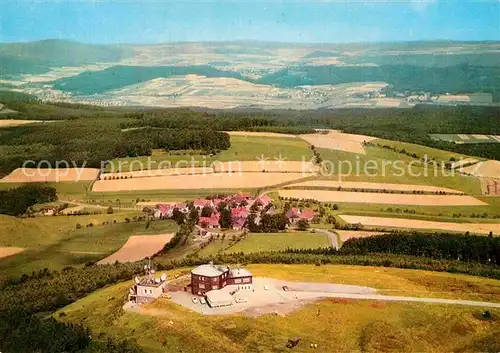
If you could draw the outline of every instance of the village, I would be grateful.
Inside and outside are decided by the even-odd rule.
[[[275,292],[289,292],[287,284],[277,285],[271,279],[254,278],[251,272],[244,268],[233,268],[226,265],[217,265],[211,262],[199,266],[191,270],[189,275],[168,281],[165,274],[156,278],[150,263],[144,267],[145,275],[143,279],[135,277],[135,283],[130,288],[129,299],[125,307],[133,308],[141,304],[150,303],[160,297],[171,299],[178,304],[185,306],[202,313],[211,314],[240,311],[256,306],[270,304],[281,301],[283,297]],[[219,232],[237,231],[243,234],[265,222],[266,217],[281,216],[283,228],[296,226],[300,222],[310,223],[318,215],[309,208],[301,209],[293,207],[285,212],[276,208],[268,195],[264,194],[254,197],[249,193],[240,192],[229,196],[215,196],[182,203],[159,203],[154,206],[147,206],[143,211],[157,220],[168,219],[184,219],[192,215],[195,209],[198,216],[196,228],[200,240],[206,239]],[[296,295],[293,299],[299,299]]]
[[[271,199],[267,194],[263,194],[254,198],[250,193],[239,192],[233,195],[221,197],[215,197],[204,199],[195,199],[192,204],[186,203],[158,203],[155,207],[144,210],[151,213],[155,219],[166,219],[177,218],[180,214],[187,215],[193,208],[197,210],[199,215],[197,226],[202,236],[209,236],[218,230],[231,229],[239,231],[244,231],[253,225],[260,225],[265,215],[272,216],[277,214],[278,212]],[[315,218],[316,214],[312,209],[306,209],[292,208],[284,214],[289,225],[294,225],[301,220],[310,222]]]

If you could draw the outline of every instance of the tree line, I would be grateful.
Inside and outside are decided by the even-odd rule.
[[[359,255],[382,254],[406,255],[430,259],[449,260],[471,263],[478,263],[486,265],[500,266],[500,237],[487,236],[479,236],[467,234],[445,234],[441,233],[427,234],[411,231],[407,232],[393,231],[392,232],[363,238],[351,238],[344,242],[342,247],[338,250],[331,248],[307,249],[288,249],[286,253],[294,253],[324,255]]]
[[[210,129],[167,128],[155,129],[144,129],[122,132],[118,126],[119,122],[114,119],[106,120],[80,119],[72,121],[64,121],[47,124],[6,128],[0,130],[0,173],[6,174],[16,168],[21,167],[26,160],[31,160],[35,162],[46,161],[54,167],[58,161],[67,161],[78,166],[101,168],[101,162],[123,157],[150,156],[153,149],[183,150],[190,149],[202,150],[211,153],[230,148],[230,140],[228,134]]]
[[[11,216],[18,216],[24,214],[32,205],[56,201],[57,199],[56,189],[52,187],[41,184],[28,184],[6,190],[0,190],[0,214],[3,214]]]

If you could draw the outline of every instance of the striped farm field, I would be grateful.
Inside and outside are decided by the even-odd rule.
[[[435,193],[440,192],[460,194],[464,194],[462,191],[441,187],[422,185],[401,184],[381,183],[359,182],[354,182],[342,181],[342,182],[331,180],[311,180],[303,182],[289,185],[286,188],[301,187],[330,188],[353,189],[380,190],[410,192],[416,191],[429,192]]]
[[[488,204],[471,196],[455,195],[426,195],[404,194],[390,194],[382,193],[360,192],[338,191],[314,190],[279,190],[279,196],[286,198],[313,199],[322,202],[368,203],[373,204],[408,205],[433,206],[475,206],[486,205]]]
[[[290,134],[285,134],[270,132],[258,132],[238,131],[224,131],[231,136],[235,136],[256,137],[277,137],[294,138],[298,138],[294,135]]]
[[[471,134],[431,134],[430,137],[435,140],[439,140],[444,141],[453,142],[457,144],[486,143],[500,143],[500,135]]]
[[[319,166],[311,162],[301,161],[287,161],[268,160],[264,161],[243,161],[221,162],[213,162],[214,171],[219,172],[275,172],[284,173],[295,172],[316,173],[320,170]]]
[[[100,180],[94,183],[92,191],[97,192],[131,191],[144,190],[184,190],[217,189],[245,189],[266,187],[299,180],[308,177],[316,175],[311,173],[255,173],[220,173],[201,175],[158,176],[158,177],[139,178],[112,180]]]
[[[473,165],[466,167],[462,168],[462,172],[476,176],[481,177],[500,179],[500,161],[492,160],[487,161],[483,161]]]
[[[0,182],[7,183],[18,183],[41,182],[67,182],[90,181],[94,180],[98,177],[99,169],[89,168],[71,168],[49,169],[25,168],[18,168],[2,179],[0,179]]]
[[[116,262],[133,262],[141,260],[154,255],[164,248],[165,245],[173,238],[174,234],[169,232],[168,234],[156,235],[138,235],[129,237],[127,241],[118,251],[98,262],[100,264],[113,264]]]
[[[365,226],[384,228],[422,229],[429,230],[437,230],[453,232],[468,232],[476,234],[488,234],[492,232],[495,234],[500,234],[500,223],[458,223],[446,222],[428,221],[411,219],[378,217],[347,215],[340,215],[339,217],[344,221],[350,224],[361,224]]]
[[[333,131],[326,133],[320,133],[299,135],[300,138],[306,141],[310,144],[318,148],[323,148],[331,150],[336,150],[360,154],[366,154],[363,146],[363,142],[369,142],[377,139],[369,136],[349,134]]]
[[[213,168],[207,167],[187,167],[185,168],[154,169],[133,171],[125,172],[113,173],[109,173],[101,174],[100,177],[101,180],[115,179],[126,178],[139,178],[159,176],[183,175],[196,174],[208,174],[214,172]]]

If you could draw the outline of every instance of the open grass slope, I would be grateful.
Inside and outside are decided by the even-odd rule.
[[[242,240],[231,245],[231,236],[227,236],[224,240],[220,239],[216,239],[211,243],[199,252],[199,256],[212,255],[220,252],[229,253],[233,253],[240,252],[247,253],[263,251],[275,251],[284,250],[288,248],[300,249],[307,248],[319,248],[331,246],[328,236],[323,233],[299,232],[288,232],[286,233],[250,233]]]
[[[146,222],[135,222],[125,223],[124,220],[139,215],[138,211],[122,211],[111,215],[103,214],[87,216],[65,216],[43,217],[23,219],[5,216],[0,216],[0,246],[14,246],[26,248],[24,252],[0,260],[0,275],[18,275],[46,268],[58,270],[66,266],[81,265],[89,261],[97,261],[119,249],[132,234],[158,234],[175,232],[178,226],[172,221],[153,221],[147,229]],[[98,225],[105,221],[113,223],[113,220],[117,220],[117,224]],[[82,229],[76,229],[77,224],[82,224]],[[86,227],[92,222],[93,227]]]
[[[151,169],[166,168],[170,166],[174,167],[178,163],[177,167],[183,167],[190,166],[193,162],[195,167],[210,166],[212,162],[245,161],[256,161],[265,158],[272,161],[280,156],[283,161],[300,161],[304,158],[308,161],[312,158],[312,154],[308,145],[305,141],[294,137],[284,136],[257,136],[231,135],[230,139],[231,143],[230,148],[212,156],[188,153],[184,155],[174,154],[156,153],[151,156],[145,156],[114,159],[106,168],[106,172],[127,171],[145,169]]]
[[[475,177],[462,175],[457,171],[453,172],[442,168],[442,164],[438,163],[438,168],[425,164],[414,158],[382,148],[373,146],[365,147],[366,155],[323,149],[317,149],[323,160],[326,171],[322,179],[363,182],[426,185],[448,188],[462,191],[476,196],[481,194],[481,188],[479,180]]]
[[[121,283],[98,291],[60,310],[54,315],[59,320],[88,325],[97,339],[102,334],[131,339],[147,352],[209,352],[287,352],[285,345],[289,338],[300,337],[302,341],[293,351],[308,352],[310,343],[317,343],[319,352],[351,352],[355,351],[374,352],[424,352],[459,351],[463,352],[496,351],[500,349],[498,310],[492,310],[494,320],[486,321],[480,318],[481,309],[414,303],[382,303],[370,301],[340,300],[326,300],[307,304],[299,310],[284,317],[276,316],[266,316],[250,318],[240,314],[225,316],[206,316],[189,311],[165,299],[148,306],[145,315],[121,311],[121,307],[128,291],[129,283]],[[397,289],[410,290],[412,295],[438,296],[457,298],[476,298],[498,299],[500,282],[481,278],[420,271],[347,266],[273,265],[252,265],[248,267],[255,275],[300,281],[316,281],[366,285],[375,287],[386,293],[408,294]]]

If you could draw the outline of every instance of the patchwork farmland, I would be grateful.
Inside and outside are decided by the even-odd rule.
[[[369,136],[348,134],[336,131],[326,131],[313,134],[298,135],[300,138],[306,141],[311,145],[317,148],[323,148],[325,149],[342,151],[360,154],[366,154],[363,145],[364,142],[369,142],[377,139]]]
[[[455,194],[463,194],[463,192],[458,190],[440,187],[425,185],[396,184],[384,183],[357,182],[325,180],[317,179],[319,180],[310,180],[299,183],[291,184],[286,186],[287,189],[315,189],[319,188],[326,189],[335,188],[339,190],[366,190],[384,192],[389,193],[393,191],[402,192],[444,193]]]
[[[473,134],[430,134],[430,137],[435,140],[445,141],[450,142],[457,144],[465,144],[486,143],[500,143],[500,135],[495,135]]]
[[[189,175],[167,176],[113,180],[100,180],[95,182],[92,189],[93,192],[106,192],[129,191],[152,190],[188,190],[211,189],[247,189],[267,187],[298,180],[316,175],[312,173],[300,173],[296,172],[286,173],[255,173],[221,173],[202,175]]]
[[[496,234],[500,233],[500,223],[464,223],[442,222],[418,220],[412,219],[377,217],[363,216],[347,215],[341,215],[338,217],[349,224],[361,224],[362,226],[380,229],[410,229],[453,232],[458,232],[463,233],[468,232],[474,234],[488,234],[492,232]]]
[[[320,190],[278,190],[279,196],[285,198],[312,199],[321,202],[365,203],[374,204],[405,205],[436,206],[477,206],[486,205],[488,204],[471,196],[457,195],[425,195],[403,194],[393,194],[366,192],[332,191]]]

